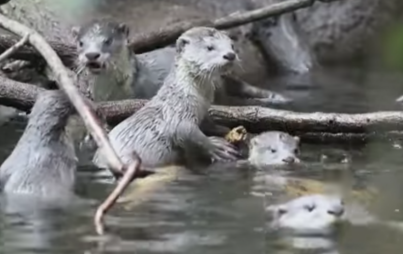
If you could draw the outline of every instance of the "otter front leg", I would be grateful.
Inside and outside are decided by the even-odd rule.
[[[222,137],[226,135],[231,129],[225,126],[217,124],[212,120],[210,116],[206,116],[201,125],[200,128],[205,135],[210,136],[218,136]]]
[[[178,124],[175,134],[174,132],[174,143],[185,150],[189,148],[196,147],[203,150],[207,154],[215,161],[231,161],[236,160],[239,155],[234,146],[229,143],[225,139],[216,137],[206,137],[195,123],[184,121]]]
[[[230,104],[237,105],[259,105],[263,106],[273,104],[284,104],[288,103],[292,100],[278,93],[273,92],[269,90],[256,87],[249,84],[237,78],[228,76],[223,76],[224,86],[226,93],[226,99]]]

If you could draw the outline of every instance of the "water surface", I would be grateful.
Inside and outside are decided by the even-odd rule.
[[[186,171],[170,182],[143,196],[142,201],[129,209],[122,206],[115,207],[106,219],[111,239],[107,240],[96,237],[92,222],[92,216],[95,209],[94,205],[74,207],[63,210],[52,210],[40,211],[27,209],[23,212],[15,213],[6,206],[0,207],[0,253],[164,253],[209,253],[213,254],[238,253],[284,253],[284,248],[277,244],[276,237],[267,232],[265,225],[267,221],[263,207],[277,198],[267,197],[264,184],[256,181],[256,172],[252,170],[242,170],[217,168],[201,174]],[[303,177],[319,179],[329,177],[329,165],[319,163],[322,154],[328,155],[334,168],[342,168],[351,173],[351,180],[358,185],[374,187],[379,190],[379,196],[369,209],[371,213],[385,220],[402,220],[403,201],[401,197],[403,190],[402,151],[391,144],[372,144],[357,147],[341,146],[327,146],[303,144],[302,153],[304,160],[313,165],[303,172],[299,172]],[[387,110],[398,109],[393,101],[403,90],[403,76],[395,73],[382,73],[356,72],[344,73],[339,71],[319,75],[311,79],[293,80],[281,88],[288,95],[297,99],[292,109],[306,112],[315,111],[338,112],[366,112],[374,110]],[[345,227],[333,240],[332,250],[341,253],[403,253],[403,230],[391,230],[386,227]],[[113,186],[94,177],[93,168],[81,167],[78,174],[77,194],[84,199],[101,201]],[[4,160],[11,151],[25,124],[17,122],[1,127],[0,161]],[[274,81],[268,81],[265,85],[269,85],[275,89],[279,88]],[[350,159],[347,165],[340,162],[346,157]],[[309,253],[326,253],[318,250]],[[294,249],[287,253],[297,253]]]

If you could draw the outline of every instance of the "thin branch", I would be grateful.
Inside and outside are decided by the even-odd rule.
[[[0,63],[4,61],[4,60],[8,58],[14,53],[20,49],[20,48],[26,44],[29,39],[29,34],[26,34],[23,38],[14,45],[5,51],[0,55]]]
[[[233,14],[211,21],[206,20],[186,21],[174,25],[168,26],[156,31],[146,34],[139,34],[131,41],[130,46],[131,49],[138,54],[143,53],[167,46],[175,42],[175,41],[182,33],[191,28],[197,26],[212,26],[221,29],[226,29],[271,17],[294,11],[298,9],[311,6],[316,0],[288,0],[283,2],[274,4],[258,9],[241,13]],[[74,59],[76,59],[76,53],[75,46],[56,41],[48,40],[48,42],[57,53],[62,60],[64,64],[70,68],[74,68]],[[23,48],[14,54],[15,59],[28,60],[33,61],[41,57],[36,51],[24,46]],[[13,45],[19,41],[14,36],[6,35],[0,35],[0,53]]]
[[[103,219],[104,215],[108,212],[108,210],[112,208],[116,201],[121,195],[129,185],[134,178],[136,174],[140,171],[141,161],[140,157],[134,153],[133,156],[135,158],[135,162],[128,167],[126,172],[124,176],[120,180],[115,188],[105,200],[98,208],[96,212],[94,217],[94,221],[96,232],[100,235],[104,234],[104,226]]]

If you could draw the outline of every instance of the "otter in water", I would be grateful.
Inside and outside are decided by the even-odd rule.
[[[202,121],[206,117],[209,108],[214,99],[215,85],[220,76],[229,70],[238,57],[233,49],[233,41],[225,34],[215,29],[206,27],[196,27],[185,32],[176,40],[176,49],[177,53],[174,65],[161,88],[153,98],[137,112],[113,128],[109,134],[109,138],[113,147],[124,163],[129,163],[133,159],[130,155],[134,150],[138,153],[145,167],[155,167],[181,163],[188,148],[197,148],[200,152],[204,152],[214,160],[236,160],[237,151],[225,140],[212,137],[208,138],[200,131],[199,127]],[[101,168],[106,168],[106,163],[102,159],[101,152],[98,148],[93,160],[95,165]]]
[[[399,231],[403,231],[403,223],[395,221],[382,220],[373,215],[362,205],[357,202],[345,202],[340,195],[332,194],[308,194],[293,199],[287,202],[266,207],[266,211],[271,219],[269,225],[271,229],[280,231],[287,235],[302,236],[327,236],[335,232],[338,224],[346,223],[357,226],[364,225],[377,225],[392,229]]]
[[[30,114],[28,123],[23,134],[12,152],[0,167],[0,185],[5,193],[24,194],[30,194],[42,197],[57,199],[61,197],[68,197],[72,195],[75,181],[75,173],[77,164],[77,160],[73,142],[69,135],[66,133],[65,128],[69,117],[73,111],[73,108],[65,94],[60,91],[52,90],[43,92],[38,96]]]
[[[266,208],[266,211],[272,216],[270,225],[272,229],[274,229],[289,232],[298,235],[327,235],[333,232],[335,224],[341,220],[344,213],[345,207],[341,198],[336,196],[317,194],[312,195],[308,195],[297,198],[285,203],[277,205],[272,205]]]
[[[299,137],[291,135],[287,133],[279,131],[267,131],[256,135],[248,133],[246,129],[242,126],[238,126],[230,131],[225,137],[227,141],[234,144],[238,149],[243,158],[247,159],[246,161],[242,161],[242,163],[246,163],[260,167],[262,166],[281,165],[299,163],[300,159],[298,158],[300,141]]]
[[[128,48],[129,33],[129,29],[125,24],[106,21],[93,21],[79,28],[72,29],[77,42],[78,55],[77,62],[82,77],[90,80],[90,86],[95,100],[112,100],[132,98],[149,99],[155,95],[162,85],[170,70],[175,57],[175,47],[167,47],[142,54],[136,55]],[[250,85],[232,75],[225,75],[216,81],[217,85],[215,100],[215,104],[244,105],[266,105],[274,103],[285,103],[290,100],[279,94]]]
[[[259,166],[270,165],[282,165],[286,164],[299,163],[300,161],[298,157],[299,151],[299,146],[300,138],[292,136],[287,133],[278,131],[268,131],[255,136],[250,139],[249,146],[249,154],[248,159],[249,163]]]

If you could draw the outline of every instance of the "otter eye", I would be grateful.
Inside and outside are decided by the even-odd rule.
[[[298,149],[294,149],[294,153],[297,154],[299,153],[299,150]]]
[[[207,46],[207,50],[210,51],[214,50],[214,47],[212,46]]]
[[[79,47],[82,47],[83,45],[83,43],[80,39],[79,43]]]
[[[286,210],[282,208],[281,207],[278,211],[279,216],[280,215],[285,215],[283,214],[287,213],[287,210]]]
[[[235,47],[233,43],[231,46],[232,50],[235,50]]]
[[[110,38],[108,38],[103,41],[104,45],[108,46],[111,45],[112,41],[112,39]]]
[[[308,205],[304,207],[304,208],[310,212],[311,212],[315,209],[315,205]]]
[[[275,149],[270,149],[270,150],[272,153],[276,153],[278,151]]]

